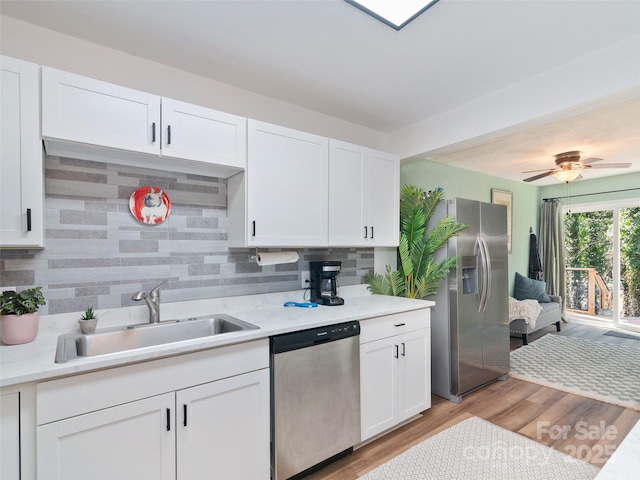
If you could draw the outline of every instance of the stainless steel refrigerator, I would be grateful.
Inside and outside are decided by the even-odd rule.
[[[457,264],[442,281],[438,293],[430,299],[437,303],[432,309],[431,335],[432,343],[432,393],[459,403],[463,395],[497,379],[505,379],[510,367],[510,350],[508,312],[508,276],[507,213],[506,206],[458,198],[440,203],[432,219],[432,224],[445,215],[452,215],[457,221],[469,225],[467,229],[449,240],[447,245],[436,252],[436,260],[445,256],[458,256]]]

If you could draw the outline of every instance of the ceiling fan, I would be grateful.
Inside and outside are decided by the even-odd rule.
[[[582,170],[590,168],[627,168],[631,166],[631,163],[618,163],[596,164],[595,163],[604,160],[600,158],[589,158],[581,160],[579,151],[571,151],[555,155],[556,168],[547,170],[543,173],[524,179],[525,182],[530,182],[552,175],[556,176],[562,182],[568,183],[577,179],[582,178]],[[525,171],[524,173],[530,173],[537,172],[542,170]]]

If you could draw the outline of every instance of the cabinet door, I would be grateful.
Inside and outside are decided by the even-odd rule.
[[[2,127],[0,133],[0,247],[42,247],[44,239],[43,229],[44,188],[43,183],[43,161],[39,125],[40,121],[39,104],[39,74],[38,65],[4,56],[0,58],[0,123]]]
[[[367,204],[370,209],[368,217],[373,230],[370,235],[372,246],[399,246],[399,160],[396,156],[380,152],[372,152],[370,160],[369,178],[367,183],[370,188],[369,200]]]
[[[229,166],[244,169],[246,165],[246,118],[221,112],[207,108],[162,97],[162,155],[172,157]]]
[[[361,410],[362,440],[369,438],[390,428],[397,424],[398,400],[397,386],[398,382],[398,369],[399,363],[396,337],[390,337],[360,345],[361,377]]]
[[[365,217],[365,191],[369,191],[365,184],[365,170],[368,166],[368,148],[362,147],[331,139],[329,153],[329,246],[358,246],[365,245],[369,232]]]
[[[145,153],[160,154],[160,97],[154,95],[50,68],[42,67],[42,137],[64,140]]]
[[[19,480],[20,476],[20,415],[19,392],[5,394],[0,396],[0,477],[4,480]]]
[[[328,139],[314,135],[249,119],[248,126],[247,203],[248,246],[327,246],[328,240]]]
[[[398,406],[399,410],[398,421],[400,422],[429,408],[431,404],[430,355],[430,329],[422,329],[417,331],[407,333],[397,337],[396,341],[399,345],[400,355],[400,365],[398,381]]]
[[[177,449],[178,480],[196,480],[223,479],[227,480],[268,479],[270,475],[270,450],[269,369],[264,369],[180,391],[176,393],[178,412]]]
[[[175,479],[175,393],[170,393],[51,423],[37,427],[37,470],[39,479],[91,480],[160,480]]]

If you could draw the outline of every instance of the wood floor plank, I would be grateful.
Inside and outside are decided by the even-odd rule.
[[[374,468],[424,440],[471,416],[477,416],[509,430],[525,436],[533,440],[601,467],[640,418],[640,411],[601,402],[517,379],[496,382],[465,396],[460,405],[432,395],[432,407],[423,413],[422,417],[360,448],[347,457],[308,477],[311,480],[355,480]],[[631,340],[605,335],[606,329],[567,323],[558,333],[554,327],[530,335],[530,342],[548,333],[556,335],[583,338],[594,341],[629,345],[640,349],[640,340]],[[616,434],[602,438],[582,438],[584,429],[602,425]],[[511,349],[521,348],[522,340],[511,338]],[[568,429],[565,439],[561,434],[561,428],[566,425]],[[550,430],[553,426],[556,439],[551,437]]]

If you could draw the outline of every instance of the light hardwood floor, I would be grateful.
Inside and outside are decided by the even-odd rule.
[[[477,416],[509,430],[516,432],[557,450],[589,462],[598,467],[602,467],[610,455],[640,418],[640,411],[625,408],[589,399],[509,377],[508,381],[499,381],[466,396],[459,405],[432,395],[432,408],[423,413],[422,417],[368,444],[346,457],[309,476],[309,480],[353,480],[429,437],[471,416]],[[530,335],[530,342],[548,333],[611,343],[616,343],[640,348],[640,340],[632,340],[603,335],[608,330],[574,324],[562,324],[562,332],[556,332],[553,326]],[[511,338],[511,350],[520,347],[522,340]],[[566,427],[566,434],[561,431],[562,427]]]

